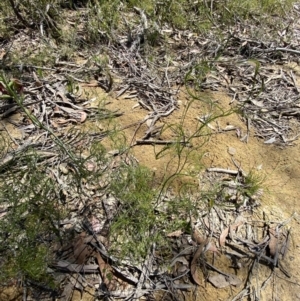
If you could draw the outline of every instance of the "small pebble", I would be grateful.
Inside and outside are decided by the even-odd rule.
[[[232,147],[228,147],[228,153],[231,155],[235,155],[236,153],[236,149]]]

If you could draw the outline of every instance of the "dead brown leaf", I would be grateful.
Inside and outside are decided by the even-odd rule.
[[[219,239],[220,245],[221,247],[225,245],[226,239],[229,233],[230,233],[231,236],[233,236],[233,231],[235,231],[239,227],[244,224],[244,221],[242,220],[234,224],[229,226],[229,227],[224,229],[221,234]]]
[[[109,291],[114,291],[118,289],[118,282],[115,276],[114,275],[112,267],[107,263],[106,263],[102,257],[99,252],[95,251],[94,254],[94,255],[96,258],[99,266],[100,272],[102,279],[108,290]]]
[[[222,232],[219,238],[220,245],[221,247],[225,246],[226,238],[227,237],[229,232],[229,228],[225,228]]]
[[[216,247],[214,242],[212,241],[208,242],[208,243],[206,247],[206,250],[209,251],[217,253],[219,255],[221,255],[217,248]]]
[[[230,274],[226,275],[220,274],[215,275],[209,276],[208,281],[212,283],[216,288],[224,288],[230,285],[236,286],[240,286],[242,282],[237,276]]]
[[[227,283],[225,276],[221,274],[216,274],[218,275],[213,275],[209,276],[208,280],[211,284],[217,288],[224,288],[230,285],[228,281]]]
[[[199,285],[199,286],[203,286],[202,282],[199,276],[199,272],[197,268],[198,266],[198,260],[201,256],[203,252],[204,247],[207,240],[205,240],[198,248],[194,255],[192,260],[191,263],[190,269],[192,277],[195,283]]]
[[[196,228],[194,228],[192,234],[192,240],[198,244],[200,245],[201,244],[207,239],[205,238],[204,238]]]
[[[276,255],[278,243],[278,237],[276,231],[277,230],[273,228],[269,228],[268,232],[270,237],[268,246],[269,246],[270,255],[273,257]]]
[[[88,245],[88,242],[91,241],[92,237],[87,237],[87,236],[86,232],[82,232],[75,240],[73,244],[73,254],[75,261],[75,263],[80,264],[84,264],[91,255],[92,255],[93,251],[92,247]]]

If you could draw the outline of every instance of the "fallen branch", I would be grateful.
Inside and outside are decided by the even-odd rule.
[[[222,173],[226,173],[232,175],[237,175],[241,172],[240,171],[234,170],[225,169],[221,168],[207,168],[207,172],[213,172]]]

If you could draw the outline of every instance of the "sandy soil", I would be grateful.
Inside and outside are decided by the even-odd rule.
[[[291,279],[286,277],[278,269],[260,296],[260,300],[300,300],[300,274],[299,270],[300,262],[299,252],[300,248],[300,204],[299,200],[300,190],[299,180],[300,176],[300,166],[299,161],[300,141],[295,141],[293,146],[286,147],[266,144],[255,136],[255,131],[251,127],[249,143],[241,142],[236,130],[211,135],[208,142],[199,151],[203,156],[200,165],[196,164],[194,168],[199,168],[199,172],[208,167],[215,167],[237,169],[233,163],[232,158],[247,172],[254,171],[264,179],[264,195],[257,213],[265,212],[271,221],[283,221],[295,213],[294,217],[288,225],[292,232],[292,241],[284,265],[291,275]],[[152,169],[159,178],[164,172],[166,167],[171,168],[168,164],[170,157],[166,156],[156,161],[155,154],[161,147],[138,145],[133,148],[133,153],[140,163]],[[137,105],[137,100],[117,99],[106,106],[110,109],[118,109],[125,114],[118,119],[118,123],[123,127],[141,120],[146,116],[147,112]],[[200,287],[196,292],[187,295],[187,300],[231,300],[240,289],[232,288],[216,289],[208,283],[205,289]],[[208,113],[207,104],[196,100],[190,107],[185,119],[185,128],[192,131],[198,122],[197,118]],[[226,117],[221,118],[211,124],[215,129],[224,128],[229,125],[233,125],[241,132],[245,134],[247,129],[239,114],[234,113]],[[181,104],[178,110],[160,123],[175,124],[181,120],[184,107],[190,100],[186,92],[181,92],[179,100]],[[225,111],[231,109],[231,99],[224,93],[215,93],[203,94],[203,98],[209,98],[219,104]],[[147,126],[143,124],[137,132],[135,126],[124,130],[128,141],[135,141],[143,136]],[[269,267],[261,266],[256,272],[259,279],[264,280],[270,275],[271,271]],[[170,131],[162,132],[161,139],[171,140],[173,135]],[[225,256],[218,260],[223,269],[228,265]],[[240,269],[238,276],[245,280],[246,270]],[[196,147],[204,140],[196,139],[192,142]],[[230,149],[234,151],[234,155],[230,154]]]
[[[237,130],[229,131],[211,135],[208,142],[198,150],[198,157],[192,159],[198,161],[193,163],[193,167],[196,172],[200,172],[208,167],[215,167],[235,169],[232,158],[239,164],[245,172],[255,171],[264,178],[264,195],[261,202],[260,212],[264,211],[273,220],[281,221],[289,218],[292,214],[296,213],[288,225],[292,230],[292,242],[289,248],[289,252],[284,264],[286,268],[293,277],[286,278],[279,270],[275,271],[277,276],[272,279],[260,296],[260,300],[300,300],[300,258],[299,254],[300,248],[300,204],[299,200],[300,190],[299,180],[300,176],[300,166],[299,162],[300,144],[299,140],[294,142],[293,146],[286,147],[265,144],[254,135],[254,129],[251,127],[249,143],[241,142],[237,134]],[[105,95],[101,89],[95,88],[89,88],[84,91],[98,97],[94,104],[95,106],[99,101],[109,109],[118,110],[124,114],[115,121],[117,127],[126,127],[144,119],[148,112],[141,108],[134,99],[114,99]],[[139,145],[132,148],[132,152],[141,164],[151,168],[159,180],[164,173],[166,168],[172,169],[176,163],[175,159],[170,166],[170,155],[157,160],[154,153],[160,150],[162,146],[156,147],[149,145]],[[235,288],[215,289],[208,283],[205,288],[200,287],[194,292],[187,295],[187,300],[231,300],[240,289]],[[188,111],[184,123],[184,128],[191,133],[199,122],[197,118],[208,113],[208,106],[203,102],[194,100]],[[238,114],[234,113],[226,117],[221,118],[210,125],[217,129],[222,129],[229,125],[236,127],[241,133],[246,133],[247,128]],[[186,92],[181,91],[179,99],[180,106],[172,115],[160,121],[157,125],[170,124],[179,124],[185,107],[191,99]],[[128,127],[123,131],[128,143],[134,143],[136,139],[141,139],[147,129],[147,125],[143,124],[137,130],[137,126]],[[203,98],[209,98],[225,110],[231,109],[231,99],[224,93],[213,93],[203,94]],[[257,273],[257,278],[266,279],[271,272],[270,268],[261,266]],[[105,121],[93,124],[87,122],[84,126],[85,130],[106,127]],[[163,132],[160,139],[173,140],[175,134],[168,130]],[[11,134],[16,137],[21,134],[10,124],[4,123]],[[8,292],[12,299],[2,294],[0,300],[21,300],[18,294],[13,295]],[[81,300],[91,300],[91,292],[83,295]],[[203,139],[196,139],[192,142],[195,147],[200,145]],[[228,266],[225,257],[219,259],[220,265]],[[74,293],[73,301],[80,300],[80,294]],[[104,146],[111,148],[109,140],[103,140]],[[244,279],[246,275],[242,268],[238,275]]]

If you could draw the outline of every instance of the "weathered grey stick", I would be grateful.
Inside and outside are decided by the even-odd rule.
[[[278,47],[274,47],[276,48],[263,49],[253,48],[254,51],[262,52],[267,53],[279,51],[291,53],[300,55],[300,51],[298,51],[293,49]]]
[[[207,172],[212,172],[225,173],[233,175],[238,175],[239,173],[239,171],[237,170],[232,170],[220,168],[207,168]]]

